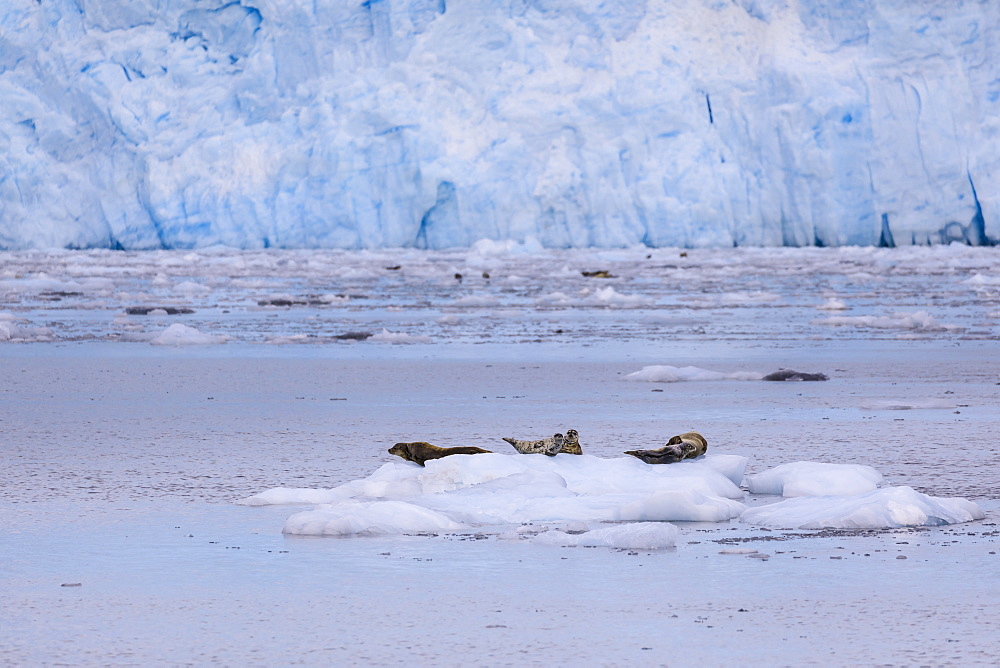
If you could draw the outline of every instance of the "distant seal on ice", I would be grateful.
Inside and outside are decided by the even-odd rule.
[[[560,452],[563,453],[578,455],[582,455],[582,449],[579,442],[578,432],[574,429],[570,429],[566,431],[563,444]]]
[[[780,369],[764,376],[762,380],[769,381],[825,381],[829,380],[828,375],[821,373],[817,373],[801,372],[789,369]]]
[[[560,433],[556,433],[551,437],[539,440],[531,441],[526,441],[503,436],[503,440],[509,443],[521,454],[544,454],[550,456],[554,456],[561,451],[565,442],[564,436]]]
[[[675,463],[685,459],[694,458],[704,454],[707,450],[707,441],[699,432],[688,432],[670,438],[664,447],[652,450],[641,450],[625,451],[625,453],[636,457],[649,464],[664,464]]]
[[[490,453],[491,451],[472,446],[463,446],[447,448],[438,447],[426,442],[400,442],[391,447],[388,451],[391,455],[396,455],[408,461],[424,466],[426,461],[452,455]]]

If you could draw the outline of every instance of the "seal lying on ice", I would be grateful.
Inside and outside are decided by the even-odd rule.
[[[557,433],[550,437],[540,440],[530,441],[526,441],[503,436],[503,440],[509,443],[521,454],[534,454],[538,453],[550,456],[554,456],[563,449],[565,441],[564,437],[562,433]]]
[[[418,464],[424,466],[426,461],[452,455],[490,453],[491,451],[472,446],[463,446],[447,448],[438,447],[426,442],[400,442],[391,447],[387,452]]]
[[[707,450],[707,441],[699,432],[688,432],[670,438],[664,447],[653,450],[641,450],[625,451],[625,453],[636,457],[649,464],[666,464],[678,462],[684,459],[694,458],[704,454]]]
[[[579,436],[577,430],[574,429],[570,429],[566,431],[563,444],[560,452],[563,453],[578,455],[582,455],[582,449],[579,442]]]

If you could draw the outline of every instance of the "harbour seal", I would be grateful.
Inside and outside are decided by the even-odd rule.
[[[391,455],[396,455],[408,461],[424,466],[426,461],[452,455],[490,453],[491,451],[472,446],[463,446],[447,448],[438,447],[426,442],[400,442],[391,447],[388,451]]]
[[[582,449],[579,442],[578,432],[574,429],[570,429],[566,431],[563,444],[560,452],[563,453],[578,455],[582,455]]]
[[[641,450],[625,451],[625,453],[636,457],[649,464],[666,464],[679,462],[684,459],[690,459],[703,455],[707,450],[707,441],[699,432],[688,432],[670,438],[664,447],[652,450]]]
[[[779,370],[766,375],[761,379],[765,381],[825,381],[829,380],[828,375],[821,373],[817,373],[801,372],[789,369],[779,369]]]
[[[544,454],[550,456],[554,456],[561,451],[565,442],[564,436],[560,433],[556,433],[551,437],[539,440],[531,441],[526,441],[503,436],[503,440],[509,443],[521,454]]]

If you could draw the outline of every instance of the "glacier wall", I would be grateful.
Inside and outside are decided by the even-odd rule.
[[[103,247],[133,249],[206,247],[451,247],[482,239],[536,239],[550,247],[908,244],[1000,242],[1000,2],[982,0],[131,0],[11,0],[0,3],[0,248]]]

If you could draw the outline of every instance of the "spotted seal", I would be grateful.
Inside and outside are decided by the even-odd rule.
[[[490,453],[491,451],[472,446],[463,446],[447,448],[438,447],[426,442],[400,442],[388,449],[389,453],[418,464],[424,466],[426,461],[452,455]]]
[[[664,447],[653,450],[641,450],[625,451],[625,453],[636,457],[649,464],[666,464],[678,462],[684,459],[690,459],[703,455],[707,450],[707,441],[699,432],[688,432],[670,438]]]
[[[563,444],[560,452],[563,453],[578,455],[582,455],[582,449],[579,442],[579,436],[577,430],[573,429],[568,429],[565,435]]]
[[[503,436],[503,440],[509,443],[521,454],[544,454],[550,456],[554,456],[563,449],[565,441],[564,437],[562,433],[557,433],[550,437],[540,440],[530,441],[526,441]]]

